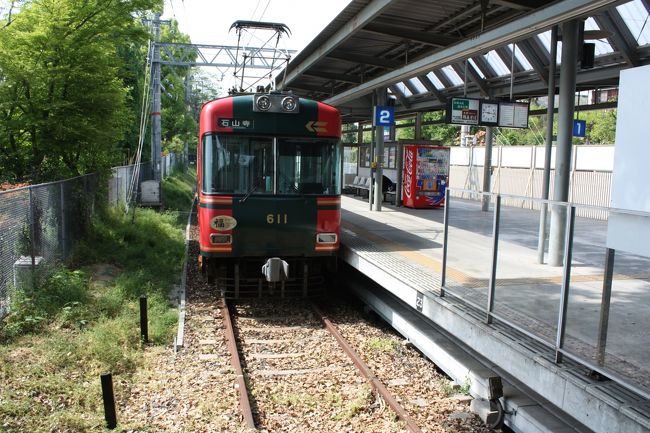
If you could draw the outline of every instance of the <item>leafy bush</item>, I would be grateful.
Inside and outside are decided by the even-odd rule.
[[[4,339],[10,339],[22,334],[33,332],[43,329],[44,325],[59,315],[63,325],[78,325],[87,321],[88,312],[83,305],[88,300],[88,279],[82,271],[70,271],[66,269],[60,269],[35,287],[36,288],[26,287],[14,290],[10,313],[6,319],[6,324],[0,331],[0,335]]]

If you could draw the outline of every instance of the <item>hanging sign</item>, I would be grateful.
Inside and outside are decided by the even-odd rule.
[[[479,126],[479,110],[480,100],[471,98],[450,98],[447,108],[447,123],[466,125],[472,125]]]
[[[525,102],[499,102],[499,116],[498,125],[499,127],[518,128],[528,128],[528,119],[529,103]]]
[[[455,97],[448,100],[446,111],[446,123],[475,126],[493,126],[513,128],[527,128],[528,124],[529,102],[523,102],[488,100]]]
[[[575,137],[585,137],[586,131],[586,121],[584,120],[580,120],[574,119],[573,122],[573,134],[571,134]]]

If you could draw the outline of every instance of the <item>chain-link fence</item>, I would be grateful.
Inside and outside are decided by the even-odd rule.
[[[96,175],[87,175],[72,179],[0,192],[0,318],[4,317],[8,311],[12,287],[32,283],[34,275],[40,275],[43,266],[61,262],[68,258],[74,242],[84,234],[94,210],[95,198],[98,188]]]
[[[161,160],[161,174],[163,178],[171,175],[176,168],[181,167],[186,167],[188,164],[188,160],[187,155],[183,154],[178,154],[171,153],[163,156]]]
[[[42,275],[45,268],[65,261],[71,253],[74,242],[78,240],[85,234],[94,210],[95,200],[100,189],[97,176],[92,174],[71,179],[10,190],[0,192],[0,320],[8,313],[12,288],[31,284],[35,275]],[[153,174],[151,162],[112,168],[112,176],[108,182],[108,203],[112,205],[125,204],[133,193],[137,200],[141,182],[153,179]],[[162,177],[169,176],[178,167],[187,165],[187,158],[182,155],[169,154],[162,158],[161,167]]]
[[[114,205],[121,204],[125,205],[135,197],[136,201],[139,202],[140,192],[140,187],[144,181],[154,180],[153,167],[151,161],[139,164],[115,167],[112,170],[112,177],[109,182],[108,200],[110,204]],[[175,154],[164,155],[161,159],[161,174],[162,178],[169,176],[179,167],[187,167],[188,163],[188,157],[184,154]]]
[[[126,204],[131,200],[133,194],[137,194],[139,190],[139,186],[145,181],[154,179],[151,161],[145,163],[116,167],[112,168],[112,176],[109,181],[108,190],[108,200],[111,205]],[[136,176],[134,183],[134,174]]]

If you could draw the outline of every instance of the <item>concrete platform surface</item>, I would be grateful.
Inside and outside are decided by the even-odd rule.
[[[607,341],[597,351],[597,340],[604,273],[606,222],[577,217],[569,294],[565,348],[571,356],[601,367],[646,396],[650,393],[650,322],[645,319],[650,302],[650,264],[646,258],[620,253],[616,255]],[[342,238],[348,262],[358,268],[365,268],[366,274],[423,313],[435,303],[450,302],[451,296],[439,298],[443,242],[443,210],[398,208],[384,205],[381,212],[370,211],[368,202],[344,196],[342,200]],[[563,373],[566,366],[584,389],[603,389],[588,377],[582,382],[589,369],[568,360],[562,364],[555,364],[552,348],[556,338],[563,268],[537,263],[537,241],[540,211],[502,206],[494,311],[503,321],[486,326],[531,349],[530,357],[538,357],[549,371],[556,370]],[[493,208],[482,213],[479,202],[452,198],[449,205],[448,263],[446,289],[473,307],[467,310],[483,326],[492,258]],[[611,398],[618,414],[625,412],[624,407],[634,407],[632,418],[641,415],[650,430],[644,396],[629,397],[624,389],[613,383],[604,393],[624,396]],[[525,336],[516,329],[532,333],[538,341]],[[546,397],[554,403],[552,392]],[[563,392],[562,399],[571,397]],[[439,324],[440,318],[430,318]],[[515,329],[504,324],[515,324]]]

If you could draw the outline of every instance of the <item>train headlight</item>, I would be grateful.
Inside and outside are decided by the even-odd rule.
[[[231,244],[232,242],[232,238],[230,234],[225,234],[214,233],[210,234],[210,241],[211,243],[216,245]]]
[[[320,244],[335,244],[337,241],[337,234],[335,233],[318,233],[316,239],[317,243]]]
[[[267,95],[262,95],[256,98],[256,105],[259,110],[262,111],[268,111],[271,107],[271,98]]]
[[[295,98],[290,96],[282,99],[282,103],[281,104],[284,111],[294,111],[296,108],[297,103]]]

